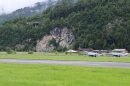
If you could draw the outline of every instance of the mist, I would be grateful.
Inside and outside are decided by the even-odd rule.
[[[49,1],[47,0],[0,0],[0,14],[7,14],[12,12],[18,9],[23,8],[29,6],[31,6],[38,2]]]

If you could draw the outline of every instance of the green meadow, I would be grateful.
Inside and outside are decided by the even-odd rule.
[[[0,64],[0,86],[130,86],[130,69],[116,68],[108,68],[92,67],[70,66],[52,65],[38,65],[20,64]]]
[[[64,60],[79,61],[90,61],[105,62],[130,62],[130,56],[127,56],[123,57],[125,56],[118,58],[120,57],[115,58],[111,56],[103,55],[105,56],[98,56],[95,58],[96,57],[91,57],[83,55],[73,54],[67,54],[67,55],[64,53],[50,53],[36,52],[32,53],[34,54],[29,54],[26,52],[18,52],[15,54],[7,54],[4,52],[0,52],[0,58],[7,59],[30,59],[45,60]]]
[[[0,63],[0,86],[129,86],[130,84],[129,79],[130,81],[130,69],[124,68],[109,68],[95,67],[75,66],[59,65],[55,65],[31,64],[10,64]],[[102,62],[100,61],[107,62],[130,62],[130,58],[129,56],[117,58],[115,58],[111,56],[103,55],[105,56],[93,57],[89,57],[84,55],[72,54],[58,53],[50,53],[34,52],[33,54],[29,54],[26,52],[18,52],[15,54],[7,54],[4,52],[0,52],[0,59],[23,59],[50,60],[62,60],[81,61],[97,61]]]

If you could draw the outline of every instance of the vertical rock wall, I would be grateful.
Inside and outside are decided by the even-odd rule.
[[[69,46],[74,44],[75,40],[74,36],[71,30],[70,30],[66,27],[63,28],[54,28],[54,29],[50,31],[50,35],[47,35],[42,38],[42,40],[38,40],[37,42],[36,49],[37,52],[44,52],[42,51],[47,52],[51,51],[56,47],[51,44],[50,46],[49,41],[52,40],[53,37],[60,46],[68,48]]]

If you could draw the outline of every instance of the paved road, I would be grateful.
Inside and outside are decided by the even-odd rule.
[[[103,67],[118,68],[130,68],[130,63],[126,63],[112,62],[92,62],[78,61],[63,61],[49,60],[27,60],[13,59],[0,59],[0,63],[8,63],[23,64],[54,64],[67,65],[82,66],[88,66],[99,67]]]

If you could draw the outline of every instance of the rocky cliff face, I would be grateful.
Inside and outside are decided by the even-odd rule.
[[[119,26],[122,22],[122,20],[118,19],[117,19],[112,22],[107,24],[106,27],[106,29],[109,33],[116,25]]]
[[[47,52],[52,51],[55,47],[56,46],[52,46],[54,45],[49,43],[53,38],[57,41],[55,42],[58,43],[60,47],[61,45],[64,49],[64,47],[68,48],[70,45],[74,44],[75,40],[74,36],[71,30],[70,30],[66,27],[63,28],[54,28],[54,29],[50,31],[50,35],[47,35],[42,38],[42,40],[38,40],[37,42],[36,49],[37,52],[43,52],[41,51]]]

